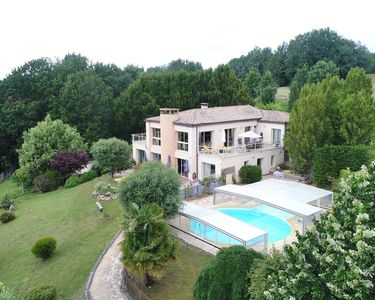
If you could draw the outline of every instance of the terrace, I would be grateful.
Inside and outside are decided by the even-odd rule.
[[[135,133],[137,134],[132,134],[132,142],[133,144],[137,143],[140,144],[138,143],[145,144],[146,142],[146,133]]]
[[[223,147],[213,148],[206,145],[200,145],[200,150],[198,151],[202,154],[214,155],[225,156],[231,156],[240,155],[245,153],[263,151],[265,150],[281,148],[281,144],[267,143],[260,142],[258,143],[252,143],[235,146],[229,147],[221,146]]]

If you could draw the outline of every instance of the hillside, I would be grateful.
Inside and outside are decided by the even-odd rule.
[[[90,272],[101,253],[119,229],[122,221],[122,209],[118,201],[112,201],[103,203],[105,213],[111,217],[106,220],[102,220],[91,196],[96,184],[102,180],[113,182],[109,177],[103,177],[70,189],[63,189],[43,194],[32,193],[17,198],[16,219],[8,224],[0,224],[0,281],[20,295],[36,285],[47,284],[53,285],[58,289],[59,299],[84,299],[83,290]],[[41,261],[33,256],[30,250],[35,241],[43,236],[51,236],[57,238],[57,250],[56,255],[47,261]],[[0,184],[0,198],[4,195],[5,191],[17,191],[17,187],[9,180]]]

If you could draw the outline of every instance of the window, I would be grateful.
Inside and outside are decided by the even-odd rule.
[[[209,147],[211,146],[211,142],[212,132],[210,131],[206,132],[200,132],[199,137],[199,146],[201,146],[201,147],[205,145]]]
[[[203,169],[204,177],[215,177],[215,166],[214,164],[204,163],[203,164]]]
[[[157,153],[152,153],[153,161],[161,161],[161,154]]]
[[[272,143],[277,146],[280,146],[281,144],[281,129],[272,129]]]
[[[271,158],[271,166],[275,165],[274,164],[274,157],[276,156],[272,155]]]
[[[250,161],[244,161],[244,166],[247,166],[249,162]]]
[[[262,166],[262,162],[263,158],[258,158],[257,161],[257,165],[261,167]]]
[[[188,133],[186,132],[178,132],[178,136],[177,149],[180,150],[184,151],[188,151]]]
[[[178,174],[184,177],[188,177],[189,168],[189,164],[188,160],[184,160],[184,159],[177,158],[177,168]]]
[[[253,126],[245,126],[245,132],[251,131],[252,127]]]
[[[146,153],[144,150],[141,150],[137,149],[137,153],[138,163],[142,163],[147,160]]]
[[[225,129],[225,139],[224,146],[227,147],[234,146],[234,133],[235,129],[233,128],[231,129]]]
[[[152,144],[154,145],[161,146],[161,132],[160,128],[152,128]]]

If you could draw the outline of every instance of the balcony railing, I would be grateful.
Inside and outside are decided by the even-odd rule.
[[[135,133],[137,134],[132,134],[132,142],[135,143],[144,142],[146,139],[146,133]]]
[[[281,144],[265,143],[251,143],[253,144],[240,145],[229,147],[224,147],[215,148],[209,147],[205,145],[200,145],[200,153],[205,154],[221,155],[222,154],[239,154],[249,152],[253,152],[271,149],[280,148],[281,148]]]

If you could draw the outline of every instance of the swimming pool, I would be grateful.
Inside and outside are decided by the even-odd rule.
[[[237,219],[260,229],[268,232],[268,243],[273,243],[279,241],[288,236],[291,232],[291,228],[289,224],[282,219],[270,214],[265,213],[262,209],[254,208],[221,208],[219,211]],[[225,235],[219,232],[212,228],[206,226],[206,233],[204,227],[200,222],[194,220],[190,220],[190,226],[191,230],[196,234],[200,236],[204,236],[204,232],[207,239],[218,242],[228,244],[240,244],[240,242],[230,239]]]

